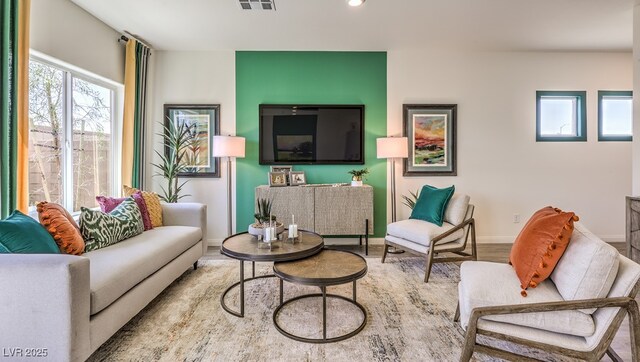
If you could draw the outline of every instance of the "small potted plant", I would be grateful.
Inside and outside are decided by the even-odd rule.
[[[348,173],[352,175],[351,187],[352,186],[362,186],[363,184],[363,179],[369,172],[368,168],[366,168],[359,170],[355,170],[355,169],[348,172]]]
[[[272,221],[276,228],[277,234],[283,233],[284,229],[284,225],[276,220],[276,216],[271,214],[272,208],[272,201],[268,199],[264,198],[259,198],[257,201],[257,211],[254,215],[256,222],[250,225],[249,224],[248,232],[253,235],[257,236],[264,235],[264,227],[268,225]]]

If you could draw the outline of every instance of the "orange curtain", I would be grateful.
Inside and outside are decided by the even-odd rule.
[[[134,130],[136,98],[136,41],[130,38],[126,45],[125,76],[124,83],[125,87],[124,94],[123,124],[122,135],[122,164],[121,175],[122,185],[131,186],[133,177],[134,149]]]
[[[18,43],[17,66],[17,171],[17,183],[16,208],[25,213],[28,211],[29,193],[28,163],[29,125],[29,81],[28,77],[29,71],[29,42],[30,10],[31,0],[20,0],[18,6]]]

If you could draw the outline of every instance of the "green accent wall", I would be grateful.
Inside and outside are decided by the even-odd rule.
[[[386,136],[387,122],[387,52],[307,52],[237,51],[236,56],[236,134],[246,138],[246,157],[237,161],[236,184],[236,209],[237,231],[245,231],[247,226],[253,222],[255,187],[266,184],[270,166],[259,165],[258,154],[259,120],[259,104],[365,104],[365,165],[295,165],[294,170],[305,171],[307,183],[329,183],[350,182],[350,175],[346,174],[351,169],[369,167],[370,174],[364,183],[374,186],[374,236],[383,237],[386,229],[386,159],[376,159],[376,139]]]

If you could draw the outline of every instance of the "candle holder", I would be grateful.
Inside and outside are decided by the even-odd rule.
[[[297,241],[301,241],[300,240],[298,229],[298,225],[295,222],[295,217],[296,216],[292,215],[292,222],[288,227],[287,237],[287,241],[294,243]]]

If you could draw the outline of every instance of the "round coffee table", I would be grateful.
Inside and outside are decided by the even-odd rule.
[[[275,262],[273,269],[275,275],[280,278],[280,304],[273,313],[273,321],[276,328],[281,334],[298,341],[312,343],[327,343],[341,341],[358,334],[364,327],[367,321],[367,313],[364,307],[356,301],[356,281],[366,275],[367,271],[366,261],[363,257],[352,252],[328,249],[324,249],[323,251],[313,256],[300,260],[288,262]],[[279,312],[288,304],[297,300],[322,296],[323,338],[308,338],[295,335],[284,330],[277,322]],[[363,315],[363,321],[357,328],[346,334],[335,337],[327,338],[326,313],[326,301],[327,297],[344,300],[358,307]],[[287,281],[292,283],[320,287],[322,293],[309,294],[298,296],[283,302],[283,281]],[[353,282],[353,293],[351,299],[343,296],[332,294],[327,294],[326,287],[336,285],[343,284]]]
[[[272,243],[272,248],[261,248],[256,237],[246,232],[233,235],[227,238],[222,242],[221,249],[222,254],[240,261],[240,281],[233,284],[226,289],[221,296],[220,302],[224,310],[233,315],[239,317],[244,317],[244,283],[251,280],[270,277],[274,277],[274,274],[255,276],[255,262],[275,262],[295,260],[308,257],[318,253],[323,249],[324,245],[323,238],[316,233],[300,230],[298,240],[294,243],[287,241],[279,241]],[[224,301],[228,291],[240,285],[240,311],[235,311],[229,308]],[[252,261],[252,277],[244,279],[244,261]]]

